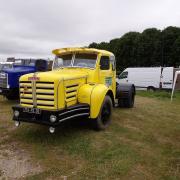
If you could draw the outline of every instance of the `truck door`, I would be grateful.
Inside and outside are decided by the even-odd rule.
[[[167,68],[163,68],[162,74],[161,78],[162,76],[162,88],[165,89],[172,89],[173,83],[173,67],[165,67]]]
[[[100,83],[104,84],[109,87],[113,89],[114,91],[115,89],[115,79],[114,75],[115,77],[114,71],[112,71],[112,66],[110,62],[110,57],[108,56],[101,56],[100,63],[100,72],[99,72],[100,74],[99,75]]]

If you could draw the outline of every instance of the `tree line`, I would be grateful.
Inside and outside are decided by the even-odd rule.
[[[145,30],[141,33],[137,32],[129,32],[123,35],[122,37],[110,40],[109,42],[104,42],[98,43],[94,42],[89,45],[90,48],[104,49],[110,51],[114,53],[116,57],[117,66],[117,70],[120,71],[128,67],[146,67],[165,66],[169,66],[180,67],[180,27],[174,27],[170,26],[161,31],[161,30],[154,28],[149,28]]]

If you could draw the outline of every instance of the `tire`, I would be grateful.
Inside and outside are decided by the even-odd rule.
[[[92,120],[93,121],[94,129],[99,131],[102,130],[106,129],[109,125],[111,122],[112,110],[113,106],[112,101],[110,97],[111,96],[105,96],[103,103],[101,107],[100,112],[97,118]]]
[[[147,88],[147,91],[151,92],[155,92],[156,89],[155,88],[150,86],[150,87]]]
[[[6,95],[5,93],[5,97],[9,100],[15,100],[19,98],[19,95],[18,90],[14,89],[10,90]]]
[[[133,92],[131,92],[128,98],[124,100],[126,101],[124,103],[126,108],[133,108],[134,106],[134,104],[135,96]]]
[[[121,107],[125,107],[124,103],[125,105],[125,99],[121,98],[122,99],[118,99],[118,106]]]
[[[132,88],[129,92],[128,96],[129,97],[125,98],[118,99],[118,103],[119,107],[128,108],[133,108],[134,107],[135,93],[133,89]]]

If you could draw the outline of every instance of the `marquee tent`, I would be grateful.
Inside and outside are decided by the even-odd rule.
[[[171,97],[171,102],[173,99],[175,89],[180,89],[179,85],[180,79],[180,71],[176,71],[175,73],[173,87]]]

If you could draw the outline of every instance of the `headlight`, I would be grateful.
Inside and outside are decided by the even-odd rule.
[[[20,124],[20,122],[19,121],[15,121],[15,125],[17,128]]]
[[[14,112],[14,116],[17,117],[19,116],[19,111],[15,110]]]
[[[57,119],[58,118],[54,115],[51,115],[50,118],[50,122],[54,123]]]

